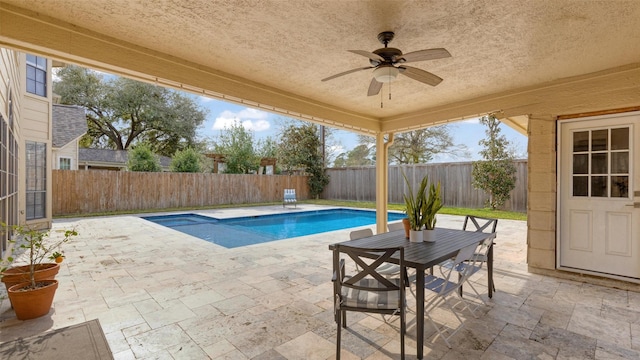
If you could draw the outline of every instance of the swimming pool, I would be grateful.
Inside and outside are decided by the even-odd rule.
[[[228,248],[232,248],[284,239],[355,227],[376,224],[376,211],[345,209],[329,209],[327,210],[305,211],[288,213],[220,219],[196,214],[184,214],[141,217],[144,219]],[[395,221],[404,218],[405,214],[389,212],[387,221]]]

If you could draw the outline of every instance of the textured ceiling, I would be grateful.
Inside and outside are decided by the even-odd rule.
[[[528,87],[534,87],[557,80],[640,62],[640,1],[505,0],[377,1],[297,1],[123,0],[0,0],[3,3],[30,10],[84,29],[228,74],[241,81],[257,83],[284,94],[293,94],[312,103],[323,104],[369,118],[382,120]],[[350,74],[323,83],[319,80],[337,73],[369,65],[368,59],[346,50],[374,50],[383,46],[375,38],[380,31],[394,31],[397,35],[390,45],[406,53],[420,49],[444,47],[452,54],[451,58],[412,63],[411,65],[432,72],[445,80],[437,86],[432,87],[403,76],[381,91],[384,105],[381,109],[381,96],[366,96],[371,74],[369,70]]]

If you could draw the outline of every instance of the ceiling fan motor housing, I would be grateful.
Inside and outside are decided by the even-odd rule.
[[[394,64],[402,55],[403,54],[401,50],[394,48],[382,48],[373,51],[373,53],[378,55],[382,57],[385,61],[381,62],[371,59],[370,58],[370,62],[372,66],[376,66],[382,64]]]

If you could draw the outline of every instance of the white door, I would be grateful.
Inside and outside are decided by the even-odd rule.
[[[563,269],[614,277],[640,279],[640,155],[638,149],[640,142],[640,112],[563,121],[559,125],[560,142],[558,172],[560,176],[559,194],[558,265]]]

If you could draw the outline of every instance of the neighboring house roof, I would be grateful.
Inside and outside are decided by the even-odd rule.
[[[53,128],[52,145],[55,148],[60,148],[62,147],[86,133],[88,129],[84,108],[79,106],[54,104],[52,106],[52,130]]]
[[[128,151],[124,150],[98,149],[86,148],[79,148],[79,162],[92,162],[106,164],[112,164],[115,166],[126,166],[128,158]],[[161,166],[165,168],[169,167],[171,162],[171,158],[164,156],[159,156]]]

